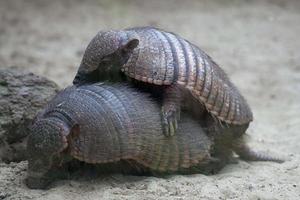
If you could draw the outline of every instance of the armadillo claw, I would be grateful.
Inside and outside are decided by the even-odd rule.
[[[178,126],[177,119],[177,115],[176,111],[174,111],[164,112],[163,110],[162,114],[163,126],[164,134],[167,138],[168,137],[174,136],[177,130]]]

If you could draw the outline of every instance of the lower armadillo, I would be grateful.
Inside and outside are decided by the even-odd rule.
[[[28,139],[28,148],[29,160],[27,185],[32,188],[43,188],[51,178],[48,173],[50,169],[62,162],[65,156],[70,156],[75,159],[89,163],[101,164],[122,161],[130,162],[132,166],[139,165],[146,171],[162,173],[185,172],[207,172],[216,170],[212,167],[220,167],[226,162],[223,158],[223,151],[214,145],[213,139],[208,137],[196,121],[184,115],[179,125],[178,133],[173,137],[165,138],[162,133],[163,127],[161,123],[160,108],[158,104],[147,95],[123,85],[95,84],[76,87],[70,87],[59,93],[37,117],[31,128],[31,134]],[[247,149],[243,142],[239,142],[239,149],[245,149],[243,153],[250,156],[245,159],[264,160],[272,159],[258,156]],[[233,143],[229,145],[234,147]]]

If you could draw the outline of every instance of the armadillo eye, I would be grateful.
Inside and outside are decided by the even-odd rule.
[[[124,49],[122,49],[121,52],[121,56],[126,56],[128,53],[128,51]]]

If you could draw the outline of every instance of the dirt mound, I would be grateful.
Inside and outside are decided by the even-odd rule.
[[[11,68],[9,69],[1,69],[0,72],[0,145],[0,160],[7,162],[25,160],[25,139],[29,132],[28,127],[34,118],[37,112],[44,107],[49,100],[58,92],[58,86],[53,82],[46,79],[27,72],[23,72],[22,68]]]

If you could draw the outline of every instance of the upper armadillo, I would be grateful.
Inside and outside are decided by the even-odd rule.
[[[252,113],[246,101],[221,68],[204,52],[196,46],[178,35],[155,28],[151,27],[140,27],[121,30],[99,32],[89,44],[86,50],[79,69],[73,83],[78,84],[86,82],[91,82],[107,80],[112,80],[118,77],[120,70],[130,77],[137,80],[157,85],[164,85],[163,90],[165,94],[165,98],[163,104],[163,116],[168,120],[174,120],[174,113],[178,108],[180,92],[177,86],[187,90],[201,103],[205,105],[206,109],[214,116],[224,123],[240,125],[250,123],[253,119]]]
[[[223,166],[233,150],[247,160],[268,160],[279,161],[269,157],[263,157],[250,151],[241,139],[236,137],[222,143],[221,137],[216,143],[220,146],[214,145],[213,139],[209,138],[198,123],[184,114],[177,133],[174,137],[163,137],[160,110],[157,103],[147,95],[125,86],[119,85],[95,84],[78,87],[70,87],[59,93],[37,117],[32,127],[28,142],[28,152],[29,164],[27,185],[32,188],[44,187],[47,182],[50,168],[60,163],[64,155],[70,155],[75,158],[88,163],[110,163],[124,160],[130,162],[132,167],[138,164],[151,171],[164,173],[181,171],[188,172],[207,172]]]

